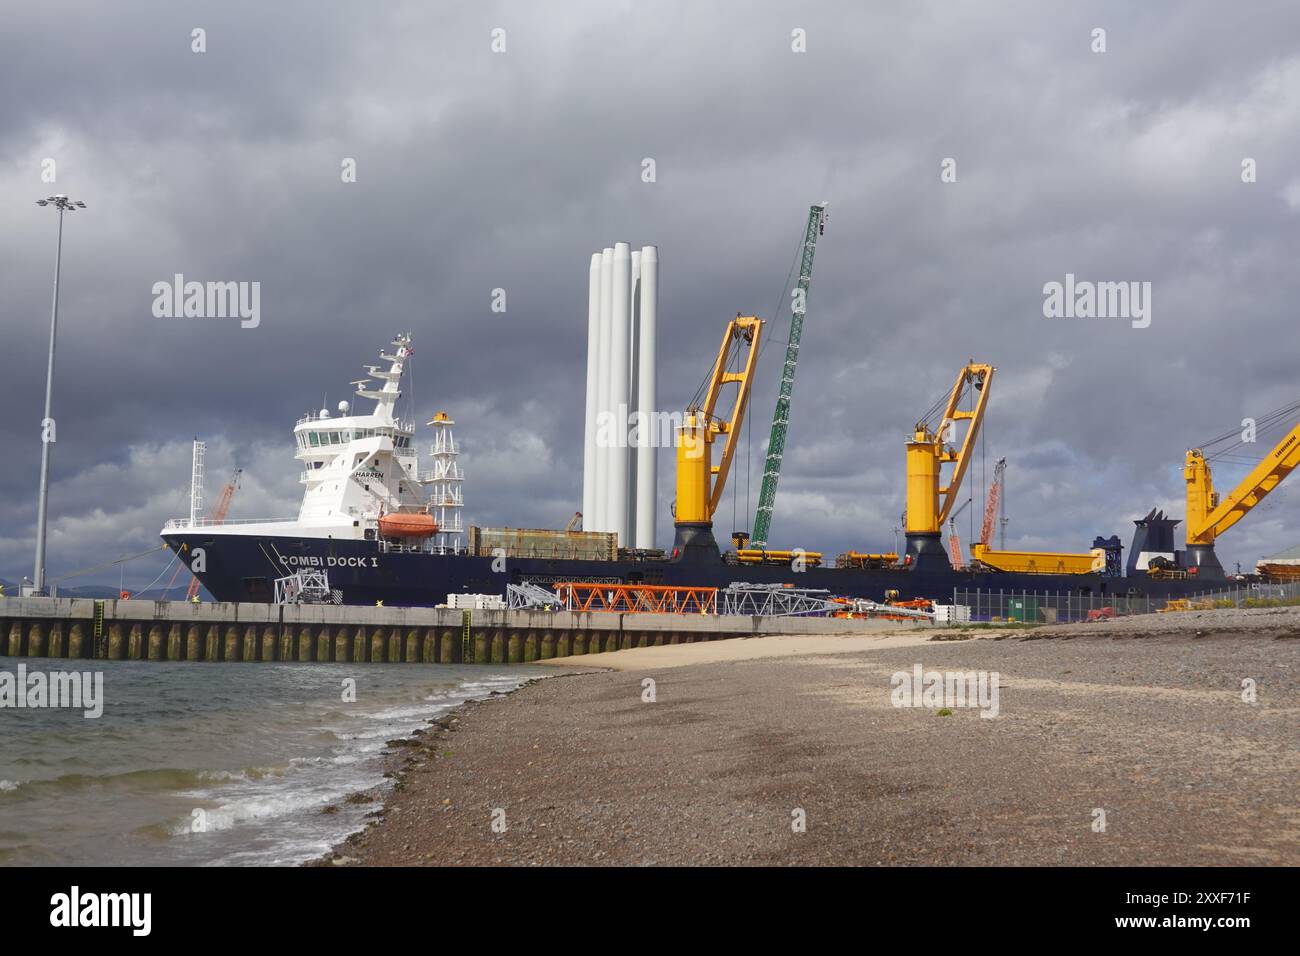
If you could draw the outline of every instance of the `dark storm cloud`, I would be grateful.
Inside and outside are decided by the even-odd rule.
[[[969,356],[999,366],[988,422],[987,463],[1008,456],[1010,540],[1030,546],[1080,549],[1158,503],[1182,514],[1180,461],[1186,447],[1296,398],[1292,339],[1299,174],[1300,61],[1293,49],[1300,13],[1279,2],[1232,11],[1220,4],[696,4],[47,4],[8,11],[0,40],[1,439],[10,453],[0,479],[0,577],[30,574],[54,222],[32,199],[59,190],[90,203],[68,223],[61,318],[50,574],[150,546],[163,519],[184,512],[190,436],[209,440],[209,495],[236,462],[246,470],[234,514],[258,518],[297,511],[290,427],[303,410],[348,397],[346,384],[398,329],[415,331],[415,414],[446,407],[460,423],[471,522],[559,527],[579,504],[587,255],[617,239],[661,245],[661,402],[677,408],[696,390],[728,315],[775,310],[809,202],[830,199],[832,220],[819,251],[774,536],[823,551],[891,546],[902,503],[902,441]],[[1120,321],[1043,319],[1042,285],[1065,276],[1154,283],[1154,322],[1142,331]],[[180,271],[188,278],[262,282],[262,325],[152,317],[150,286]],[[1292,545],[1297,509],[1288,485],[1220,545],[1225,564]],[[755,496],[785,329],[774,321],[754,402],[749,490]],[[660,539],[667,537],[672,467],[662,462]],[[58,160],[58,184],[40,183],[42,158]],[[939,183],[942,158],[957,159],[958,182]],[[1257,159],[1259,183],[1241,183],[1240,161]],[[491,28],[507,29],[507,53],[489,51]],[[1108,53],[1089,51],[1092,28],[1106,28]],[[808,53],[790,52],[792,28],[807,30]],[[192,28],[207,30],[207,53],[190,52]],[[343,158],[357,159],[358,182],[340,182]],[[642,158],[656,159],[658,182],[640,182]],[[507,290],[508,312],[489,311],[492,289]],[[733,472],[743,524],[746,469]],[[717,521],[730,531],[730,492]]]

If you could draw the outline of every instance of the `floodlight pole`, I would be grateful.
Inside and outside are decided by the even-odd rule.
[[[65,196],[60,194],[37,202],[42,206],[53,205],[58,209],[59,219],[56,246],[56,260],[54,276],[50,339],[48,358],[44,413],[42,424],[42,447],[37,526],[36,552],[32,594],[40,596],[46,595],[45,570],[50,447],[55,437],[51,415],[52,409],[52,392],[55,356],[61,261],[61,245],[64,213],[75,208],[85,208],[83,202],[75,205]]]

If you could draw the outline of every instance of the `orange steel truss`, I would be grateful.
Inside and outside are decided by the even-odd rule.
[[[683,613],[716,614],[718,589],[714,587],[678,587],[654,585],[563,582],[552,586],[567,610],[577,611],[636,613]]]

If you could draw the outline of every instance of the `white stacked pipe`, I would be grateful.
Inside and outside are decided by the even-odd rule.
[[[637,399],[638,395],[639,349],[639,288],[641,251],[633,249],[630,254],[631,262],[631,277],[629,291],[629,345],[628,406],[627,425],[629,436],[639,420]],[[627,526],[629,547],[634,547],[637,517],[636,471],[637,453],[636,445],[629,437],[628,454]]]
[[[595,521],[590,530],[611,531],[609,489],[608,421],[611,342],[611,308],[613,285],[613,248],[607,247],[602,251],[600,301],[600,323],[598,347],[597,400],[597,422],[595,456],[596,464]]]
[[[608,402],[615,426],[610,440],[608,480],[610,529],[616,533],[620,547],[631,547],[631,530],[628,526],[629,511],[628,504],[629,454],[626,423],[629,389],[630,330],[629,326],[631,279],[630,247],[621,241],[614,246],[612,308],[610,331],[610,372],[608,388]]]
[[[655,547],[657,507],[657,449],[659,424],[655,412],[657,404],[657,368],[656,343],[658,266],[656,246],[645,246],[639,258],[639,320],[637,326],[637,390],[635,402],[641,425],[635,467],[635,548],[650,549]]]
[[[584,530],[617,533],[620,547],[654,548],[657,495],[656,349],[658,268],[656,247],[648,246],[633,252],[625,242],[592,256],[589,273],[588,348],[583,477]],[[632,425],[636,427],[636,443],[628,442]]]
[[[582,509],[584,530],[592,530],[596,515],[596,490],[597,486],[595,444],[597,405],[599,342],[600,328],[601,253],[594,253],[591,258],[589,270],[589,293],[585,416],[584,429],[583,484]]]

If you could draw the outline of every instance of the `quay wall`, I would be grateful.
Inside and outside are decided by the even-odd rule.
[[[14,657],[209,662],[517,663],[637,647],[782,634],[862,633],[863,621],[836,618],[723,616],[691,614],[637,614],[527,610],[473,610],[305,605],[45,598],[0,598],[0,654]]]

